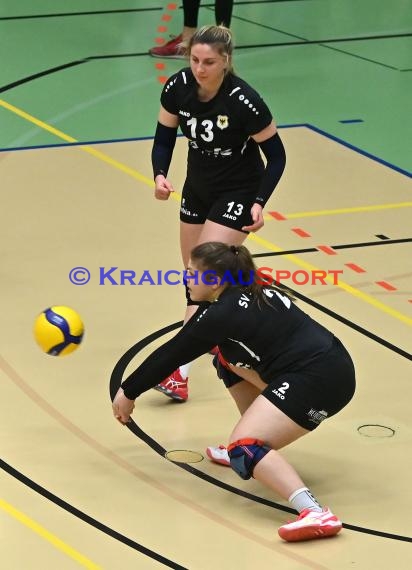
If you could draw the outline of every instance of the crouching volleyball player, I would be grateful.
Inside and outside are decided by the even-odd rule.
[[[128,421],[134,408],[134,400],[141,394],[154,386],[181,362],[191,361],[219,345],[220,354],[215,363],[220,377],[224,380],[241,414],[241,418],[232,432],[227,449],[231,467],[243,479],[255,478],[286,500],[299,514],[298,519],[279,528],[278,533],[285,540],[290,542],[333,536],[341,530],[342,524],[329,508],[322,507],[306,486],[295,470],[283,457],[278,450],[317,428],[320,423],[340,411],[352,399],[355,389],[355,371],[351,358],[339,339],[296,306],[282,290],[258,282],[255,265],[249,251],[243,246],[236,247],[217,242],[208,242],[193,248],[190,259],[188,286],[192,300],[202,303],[195,314],[174,337],[152,353],[124,382],[113,400],[113,415],[123,424]]]

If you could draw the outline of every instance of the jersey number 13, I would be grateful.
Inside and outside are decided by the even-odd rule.
[[[200,134],[200,137],[206,142],[210,142],[214,139],[213,128],[213,121],[206,119],[201,122],[201,124],[204,128],[205,132]],[[194,117],[187,121],[187,126],[189,126],[191,131],[191,137],[195,140],[196,136],[197,119]]]

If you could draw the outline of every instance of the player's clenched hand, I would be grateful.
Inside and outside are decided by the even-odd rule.
[[[166,200],[170,197],[170,193],[174,191],[172,184],[162,175],[160,174],[155,177],[155,198],[159,200]]]
[[[258,231],[264,225],[263,212],[261,204],[254,203],[251,209],[251,213],[252,219],[254,223],[251,225],[242,227],[242,231],[254,232]]]
[[[130,421],[130,416],[134,410],[135,404],[134,400],[129,400],[124,394],[122,388],[119,389],[112,403],[113,415],[118,421],[124,425]]]

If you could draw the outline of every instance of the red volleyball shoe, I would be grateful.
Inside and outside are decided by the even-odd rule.
[[[187,401],[188,397],[188,378],[184,379],[182,377],[179,369],[177,369],[163,381],[161,383],[154,387],[154,389],[161,392],[170,398],[174,400],[179,402],[183,402]]]
[[[185,57],[181,44],[183,40],[182,35],[180,34],[169,41],[165,44],[161,46],[157,46],[149,49],[149,54],[154,57],[159,57],[180,59]]]
[[[328,508],[324,508],[322,512],[313,511],[306,509],[301,512],[296,521],[285,524],[278,529],[278,533],[281,538],[289,542],[294,542],[322,538],[333,536],[340,532],[342,528],[342,523]]]

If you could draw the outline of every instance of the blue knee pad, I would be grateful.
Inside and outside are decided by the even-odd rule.
[[[230,444],[227,449],[230,460],[230,464],[232,468],[242,479],[247,480],[252,477],[254,468],[257,464],[271,449],[269,446],[265,445],[263,441],[246,437],[245,439],[238,440]]]

